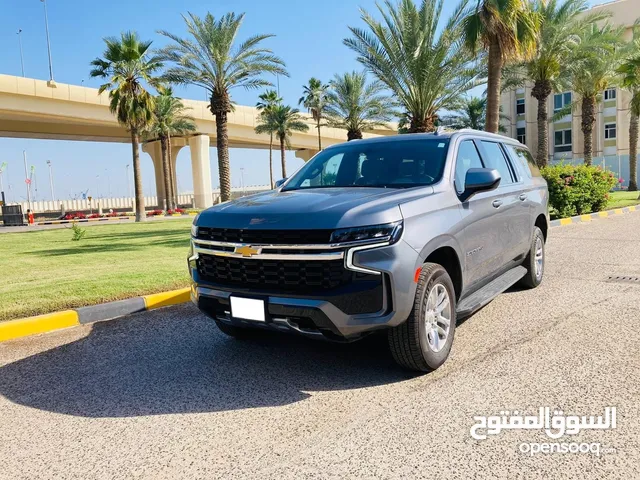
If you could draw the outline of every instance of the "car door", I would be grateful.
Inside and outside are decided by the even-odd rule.
[[[502,179],[499,186],[494,193],[494,199],[492,203],[498,214],[495,219],[494,227],[501,232],[499,242],[501,250],[494,260],[494,264],[490,266],[491,273],[497,272],[510,264],[525,251],[530,239],[530,217],[529,210],[526,204],[526,196],[523,196],[523,181],[515,172],[502,146],[498,141],[486,139],[478,141],[483,161],[486,166],[497,170],[500,174]]]
[[[472,291],[476,285],[489,276],[496,257],[501,252],[500,239],[501,235],[498,211],[492,204],[495,198],[494,192],[482,192],[473,196],[468,200],[461,203],[460,210],[464,227],[458,240],[464,251],[465,286]],[[467,171],[471,168],[481,168],[485,167],[478,148],[477,142],[470,138],[463,138],[458,144],[456,155],[456,162],[454,172],[454,185],[458,196],[464,191],[464,182]]]

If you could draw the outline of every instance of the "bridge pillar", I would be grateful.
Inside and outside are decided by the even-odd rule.
[[[194,202],[195,208],[207,208],[213,205],[210,164],[210,139],[208,135],[197,135],[189,138],[189,145],[191,153],[192,172],[193,178]]]
[[[143,146],[142,150],[150,155],[154,167],[156,190],[158,208],[164,208],[165,191],[164,174],[162,163],[162,156],[161,141],[157,141],[146,142]],[[170,168],[172,172],[173,188],[177,196],[176,163],[177,156],[182,147],[186,145],[185,139],[181,138],[171,138],[171,149]]]

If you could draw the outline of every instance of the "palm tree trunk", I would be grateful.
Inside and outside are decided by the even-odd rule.
[[[583,97],[582,102],[582,123],[581,125],[584,138],[584,163],[589,166],[592,164],[593,146],[593,127],[595,123],[595,107],[596,101],[594,97]]]
[[[139,148],[139,139],[137,129],[131,129],[132,154],[134,179],[135,200],[136,214],[136,222],[146,221],[146,214],[140,165]]]
[[[216,111],[215,116],[216,120],[217,148],[219,172],[221,201],[225,202],[231,199],[231,181],[229,157],[228,144],[228,136],[227,113],[226,111]]]
[[[273,156],[272,152],[273,148],[273,134],[271,131],[270,135],[269,154],[269,162],[270,182],[270,186],[272,190],[274,188],[273,171]]]
[[[279,136],[280,144],[281,158],[282,178],[286,178],[286,160],[285,155],[286,157],[285,144],[285,137],[283,136]]]
[[[322,149],[321,135],[320,126],[321,118],[322,117],[318,116],[317,121],[318,140],[319,151],[323,150]]]
[[[168,160],[169,164],[168,168],[169,172],[170,190],[169,198],[170,198],[169,202],[170,204],[169,208],[173,209],[177,208],[177,193],[174,188],[175,181],[174,180],[172,161],[172,155],[171,138],[169,134],[167,137],[167,144]]]
[[[537,119],[538,135],[537,158],[537,163],[539,167],[545,167],[548,162],[549,123],[547,101],[552,91],[551,85],[549,81],[536,81],[531,94],[538,102]]]
[[[630,172],[628,190],[631,191],[638,191],[637,178],[637,152],[638,146],[639,124],[639,117],[632,113],[631,115],[629,131],[629,166]]]
[[[349,141],[357,139],[362,139],[363,137],[362,131],[357,129],[355,130],[350,129],[347,133],[347,137],[348,141]]]
[[[161,144],[162,164],[163,175],[164,185],[164,193],[165,193],[163,201],[165,209],[172,209],[171,204],[171,189],[169,168],[168,149],[168,142],[166,137],[160,139]]]
[[[435,131],[435,116],[430,116],[424,119],[420,119],[416,117],[412,117],[409,129],[409,133],[423,133]]]
[[[496,43],[492,43],[489,47],[487,93],[487,106],[485,130],[492,133],[498,133],[499,129],[500,89],[501,91],[501,77],[503,65],[503,60],[500,48]]]

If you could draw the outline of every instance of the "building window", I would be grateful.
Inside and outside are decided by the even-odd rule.
[[[615,88],[611,88],[604,91],[604,100],[606,101],[611,100],[615,100],[616,98],[616,90]]]
[[[616,139],[617,137],[616,123],[611,123],[609,124],[605,124],[604,129],[605,127],[605,139]]]
[[[525,99],[523,98],[521,99],[517,99],[516,104],[516,111],[517,115],[524,115],[525,113]]]
[[[526,144],[526,129],[524,128],[517,128],[517,139],[522,145]]]
[[[571,104],[572,100],[572,96],[571,92],[567,92],[563,93],[554,95],[554,112],[556,112]]]
[[[555,152],[572,152],[572,131],[569,129],[565,130],[555,131],[555,140],[554,144],[555,148]]]

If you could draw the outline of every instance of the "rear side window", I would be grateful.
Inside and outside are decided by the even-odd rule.
[[[540,171],[531,153],[527,149],[507,144],[504,146],[514,162],[520,165],[520,169],[530,178],[535,177],[541,177]]]
[[[486,158],[484,158],[487,168],[491,168],[497,170],[500,174],[501,177],[500,186],[514,183],[509,166],[500,146],[498,143],[482,140],[481,142]]]
[[[460,143],[458,150],[456,159],[455,180],[455,186],[458,194],[463,194],[465,187],[465,180],[467,171],[472,168],[484,168],[479,154],[473,141],[468,140]]]

